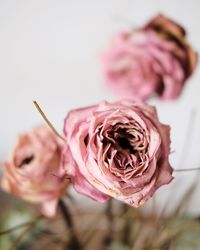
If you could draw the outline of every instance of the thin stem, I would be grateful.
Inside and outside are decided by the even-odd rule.
[[[65,142],[66,142],[65,138],[59,134],[52,124],[44,113],[39,105],[36,101],[33,101],[34,104],[36,108],[41,115],[43,119],[44,119],[47,124],[56,135]]]
[[[29,226],[28,225],[32,222],[24,222],[26,223],[22,223],[13,227],[0,232],[0,236],[7,234],[8,234],[23,227]]]
[[[105,212],[106,218],[107,216],[108,228],[107,233],[104,239],[104,243],[105,247],[109,246],[111,244],[113,237],[113,224],[114,218],[112,208],[113,210],[113,201],[114,200],[110,199],[107,204]]]
[[[198,168],[190,168],[186,169],[188,168],[182,169],[174,169],[175,172],[182,172],[195,171],[200,170],[200,167],[196,167]]]
[[[124,245],[128,245],[129,243],[131,230],[131,226],[133,223],[132,219],[130,218],[130,214],[126,212],[130,211],[129,210],[129,206],[126,204],[122,204],[122,210],[123,214],[127,214],[124,219],[124,223],[121,235],[122,235],[122,236],[121,240]]]
[[[69,237],[70,239],[69,244],[68,244],[66,249],[71,250],[80,250],[82,249],[78,239],[75,233],[73,219],[72,221],[72,217],[68,208],[63,200],[60,200],[59,202],[59,206],[65,222],[66,226],[69,231]]]
[[[68,208],[64,202],[65,201],[60,200],[59,202],[59,206],[65,221],[67,228],[71,230],[72,229],[74,228],[73,222],[71,216],[71,215]]]
[[[183,158],[185,162],[185,156],[188,155],[188,152],[190,148],[189,146],[191,143],[193,139],[194,134],[194,130],[195,122],[197,115],[196,109],[192,109],[190,116],[189,122],[186,130],[186,134],[184,142],[183,147],[181,154],[180,161],[180,165],[178,165],[182,167],[184,163],[183,160]]]
[[[13,243],[9,249],[10,250],[15,250],[17,245],[20,243],[23,238],[35,225],[43,216],[38,216],[28,225],[29,226],[25,228],[21,233],[13,242]]]

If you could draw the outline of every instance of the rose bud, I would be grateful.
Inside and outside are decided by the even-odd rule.
[[[53,134],[49,128],[44,126],[38,126],[28,133],[23,134],[19,137],[8,161],[4,162],[4,175],[1,182],[2,188],[6,191],[12,193],[25,200],[36,204],[40,207],[41,211],[45,216],[50,217],[55,216],[57,204],[59,199],[65,192],[68,182],[63,176],[63,170],[61,162],[61,159],[63,144],[57,136]]]
[[[104,54],[103,59],[103,63],[105,79],[105,83],[114,91],[122,97],[134,97],[143,100],[145,100],[156,95],[165,100],[175,99],[180,95],[187,79],[193,72],[197,63],[197,55],[187,42],[186,37],[186,33],[182,27],[171,20],[161,15],[159,15],[142,28],[118,34],[113,40],[111,49]]]
[[[134,207],[138,207],[148,200],[160,186],[170,183],[172,179],[172,169],[169,163],[168,159],[170,148],[170,130],[169,126],[163,125],[158,119],[155,108],[145,104],[133,101],[120,101],[113,103],[103,102],[96,105],[71,111],[65,119],[64,128],[64,133],[68,142],[64,150],[64,164],[67,175],[71,177],[72,183],[77,192],[90,197],[98,201],[105,201],[113,197]]]

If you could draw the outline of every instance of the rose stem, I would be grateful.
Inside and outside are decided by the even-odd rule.
[[[200,167],[196,167],[198,168],[192,168],[178,169],[174,169],[175,172],[180,172],[193,171],[200,170]]]
[[[187,128],[187,131],[184,144],[181,156],[181,160],[180,165],[181,167],[183,164],[183,159],[185,159],[185,155],[189,154],[188,153],[188,144],[190,144],[192,140],[193,136],[192,136],[191,135],[191,131],[193,132],[194,130],[195,121],[197,116],[197,112],[196,109],[193,109],[191,112],[190,117],[190,121]],[[200,170],[200,167],[196,167],[198,168],[184,168],[174,169],[174,171],[179,172],[193,171]],[[192,133],[192,135],[194,135],[194,133]]]
[[[63,200],[59,200],[59,206],[65,222],[66,226],[69,231],[69,236],[70,240],[69,244],[68,244],[66,249],[69,250],[80,250],[81,248],[80,244],[75,233],[74,228],[74,224],[72,218],[72,217],[66,204]]]
[[[113,238],[113,224],[114,218],[112,209],[113,207],[113,200],[111,199],[107,202],[106,211],[105,209],[105,214],[107,219],[108,225],[107,233],[104,238],[104,245],[105,247],[109,246],[112,242]]]
[[[56,135],[65,142],[66,142],[65,138],[59,134],[52,124],[49,120],[45,114],[42,110],[38,103],[35,101],[33,101],[34,104],[36,108],[41,115],[43,119],[44,119],[47,124]]]
[[[195,121],[197,116],[197,112],[196,109],[192,109],[191,114],[190,112],[190,117],[188,125],[186,131],[186,135],[184,141],[183,148],[181,153],[180,162],[179,166],[182,167],[185,161],[185,156],[188,155],[188,154],[190,147],[189,147],[193,139],[194,133],[194,129]]]
[[[25,222],[20,224],[13,227],[0,232],[0,236],[7,234],[8,234],[23,227],[25,227],[31,224],[33,222],[31,221],[29,222]]]
[[[124,219],[124,223],[122,231],[122,242],[124,245],[128,245],[129,244],[130,236],[132,221],[130,217],[128,212],[129,210],[129,208],[127,204],[122,204],[122,214],[127,214]]]
[[[15,250],[17,245],[18,245],[23,238],[35,225],[43,216],[38,216],[31,222],[30,223],[22,232],[13,242],[13,243],[9,249],[10,250]]]

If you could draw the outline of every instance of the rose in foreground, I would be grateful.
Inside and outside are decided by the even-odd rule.
[[[61,158],[63,145],[59,139],[46,127],[42,126],[39,126],[34,128],[31,132],[23,134],[19,137],[9,160],[4,163],[4,175],[1,183],[4,190],[13,194],[27,201],[37,204],[40,208],[42,213],[46,216],[50,217],[55,215],[58,200],[65,190],[68,183],[66,179],[60,177],[63,171],[61,163]]]
[[[190,46],[186,40],[186,34],[183,28],[176,23],[160,14],[145,26],[139,29],[118,34],[113,40],[111,49],[104,55],[103,60],[105,82],[111,89],[122,97],[135,97],[144,100],[155,95],[159,96],[164,100],[176,99],[181,93],[187,79],[194,71],[197,61],[197,55]]]
[[[147,201],[160,186],[167,184],[173,179],[172,174],[172,169],[168,161],[170,142],[170,130],[169,126],[161,124],[158,119],[155,108],[142,103],[131,101],[123,101],[114,103],[103,102],[96,105],[71,111],[65,119],[64,128],[64,133],[68,142],[64,151],[65,166],[66,174],[70,176],[73,186],[77,191],[98,201],[105,201],[113,197],[134,207],[138,207]]]

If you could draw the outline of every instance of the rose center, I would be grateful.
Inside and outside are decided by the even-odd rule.
[[[33,160],[34,159],[34,155],[31,155],[31,156],[24,158],[19,165],[20,168],[25,165],[26,165],[30,164]]]
[[[124,137],[122,137],[118,139],[118,143],[121,148],[124,149],[128,149],[132,148],[130,144],[128,139]]]

